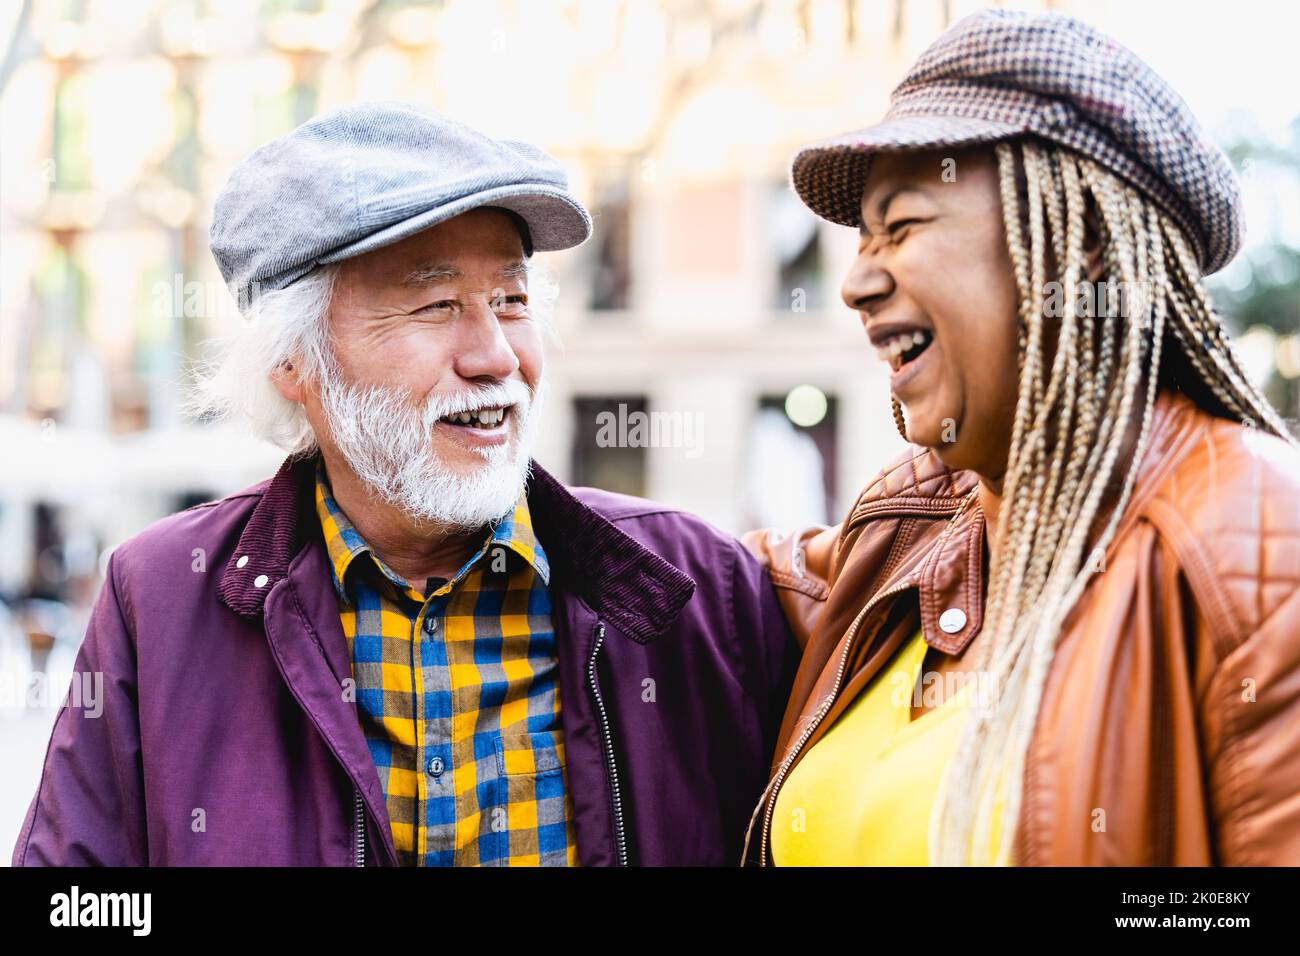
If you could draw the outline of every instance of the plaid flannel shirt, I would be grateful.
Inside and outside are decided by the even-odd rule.
[[[450,580],[430,579],[423,594],[391,570],[369,547],[336,504],[322,463],[317,469],[316,504],[332,568],[355,681],[358,716],[383,787],[395,848],[403,865],[576,865],[571,803],[566,793],[555,642],[548,585],[550,565],[534,534],[525,496],[487,536],[481,548]]]

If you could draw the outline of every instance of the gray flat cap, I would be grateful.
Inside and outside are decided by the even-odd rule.
[[[871,155],[878,152],[966,145],[1031,135],[1070,147],[1124,178],[1164,208],[1185,231],[1206,274],[1227,265],[1241,245],[1243,218],[1238,180],[1228,160],[1200,126],[1178,94],[1144,62],[1121,44],[1081,21],[1061,14],[987,9],[964,18],[949,29],[924,52],[891,95],[889,110],[878,125],[801,149],[792,164],[792,184],[803,201],[822,218],[845,225],[859,226],[860,204]]]
[[[403,102],[357,104],[316,118],[256,150],[236,168],[216,199],[210,234],[210,248],[226,281],[239,298],[285,287],[320,264],[337,262],[390,244],[480,206],[502,207],[522,220],[526,252],[564,249],[583,243],[591,234],[591,217],[580,201],[569,192],[566,172],[548,153],[526,143],[493,139],[426,108]]]

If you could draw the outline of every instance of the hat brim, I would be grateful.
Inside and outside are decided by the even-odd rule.
[[[477,208],[488,206],[502,207],[519,215],[528,225],[534,251],[557,251],[580,245],[591,236],[592,222],[586,210],[563,190],[547,184],[516,183],[471,194],[449,203],[443,203],[327,253],[319,258],[319,264],[334,263],[385,247],[431,227]]]
[[[956,115],[913,114],[893,118],[867,128],[813,144],[799,151],[791,166],[791,184],[801,201],[819,217],[841,225],[859,227],[864,186],[871,159],[877,153],[964,146],[997,141],[1025,134],[1028,130],[1024,125]]]

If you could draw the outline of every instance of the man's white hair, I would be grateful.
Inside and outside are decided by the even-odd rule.
[[[315,452],[318,441],[301,404],[283,398],[271,380],[272,373],[287,363],[293,366],[291,373],[304,382],[322,382],[336,366],[328,317],[339,264],[320,266],[284,288],[256,295],[243,313],[240,328],[228,339],[216,344],[223,349],[219,360],[201,364],[196,385],[187,407],[192,416],[204,420],[236,419],[245,421],[257,435],[298,456]],[[528,265],[529,308],[547,335],[551,335],[551,317],[559,287],[547,268],[530,259]]]

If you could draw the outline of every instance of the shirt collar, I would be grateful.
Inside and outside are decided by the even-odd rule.
[[[580,499],[533,460],[526,495],[537,537],[548,542],[549,588],[571,595],[617,628],[617,633],[644,645],[665,635],[697,589],[691,577],[651,548],[662,546],[677,553],[681,534],[704,534],[699,524],[667,510],[664,525],[636,538],[620,528],[628,514],[620,498],[590,489],[582,490]],[[264,613],[268,596],[287,583],[293,565],[310,548],[324,549],[314,503],[316,455],[289,455],[274,475],[234,497],[255,499],[251,511],[243,518],[234,551],[217,585],[218,600],[233,612],[251,619]]]
[[[341,598],[348,599],[345,583],[349,569],[360,559],[368,560],[398,591],[419,602],[426,600],[426,596],[393,571],[373,550],[356,529],[334,499],[323,460],[318,458],[315,473],[315,501],[330,563],[335,588]],[[530,565],[545,586],[550,582],[549,560],[534,531],[526,494],[521,494],[511,511],[491,527],[481,546],[454,575],[429,596],[444,595],[457,585],[495,544],[513,553]]]

